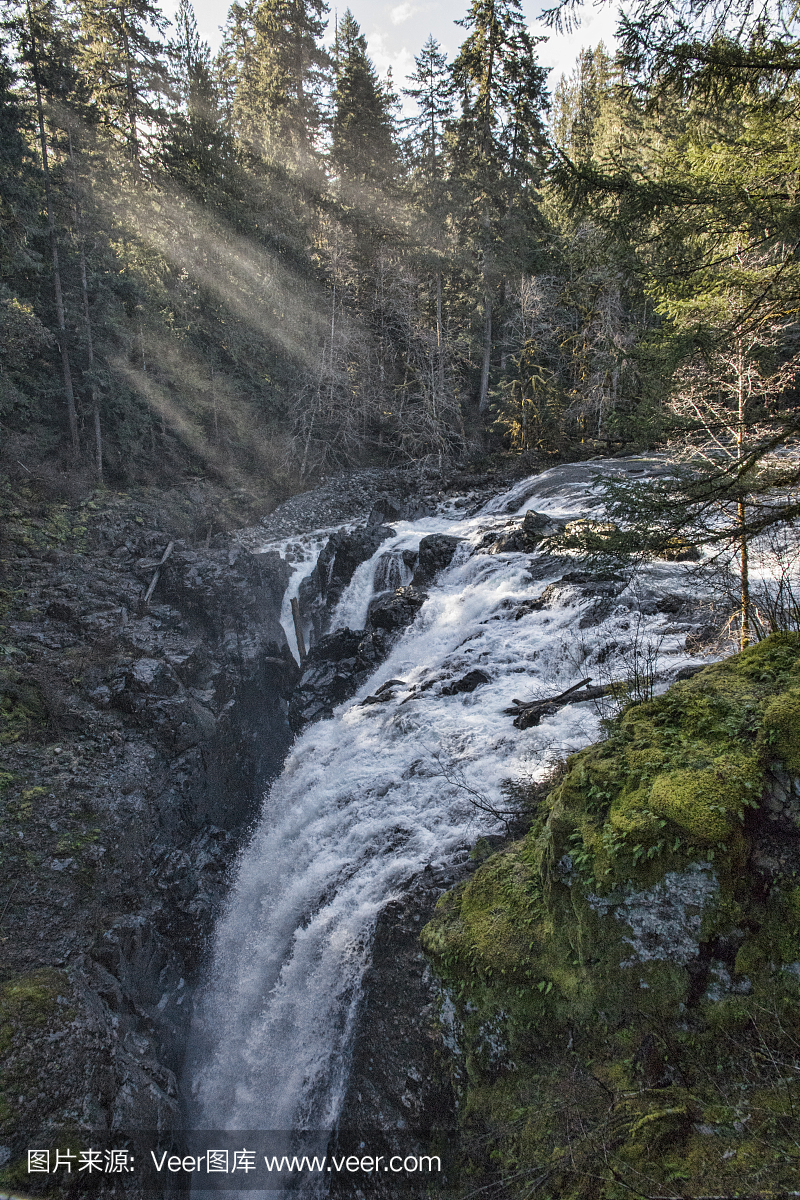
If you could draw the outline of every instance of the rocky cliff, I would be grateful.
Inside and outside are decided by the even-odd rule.
[[[285,713],[297,670],[278,620],[289,568],[277,554],[251,554],[224,537],[188,544],[156,503],[107,496],[80,507],[9,512],[3,545],[5,604],[0,682],[2,694],[2,849],[0,1019],[2,1066],[0,1157],[7,1182],[35,1190],[20,1159],[36,1131],[170,1127],[178,1119],[177,1085],[193,988],[226,884],[228,867],[291,740]]]

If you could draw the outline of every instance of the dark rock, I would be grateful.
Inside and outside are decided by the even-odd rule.
[[[165,697],[174,695],[180,684],[166,663],[157,659],[143,658],[138,660],[126,675],[125,686],[133,692],[146,693]]]
[[[428,597],[427,593],[412,585],[398,588],[391,594],[377,597],[370,602],[368,613],[368,620],[370,627],[388,634],[393,634],[411,624]]]
[[[689,606],[689,602],[686,597],[678,594],[670,594],[661,598],[656,601],[656,610],[661,613],[673,615],[676,615],[682,612]]]
[[[378,703],[386,703],[393,699],[393,694],[395,689],[400,686],[405,687],[406,685],[403,680],[393,679],[384,683],[377,689],[375,693],[366,697],[361,703],[362,706],[367,706]]]
[[[331,536],[323,549],[313,570],[300,586],[298,598],[301,615],[312,622],[315,640],[319,641],[326,632],[331,613],[358,566],[369,559],[386,539],[395,535],[395,531],[387,525],[372,525],[347,532],[339,532]]]
[[[406,686],[405,681],[398,679],[392,679],[385,682],[376,689],[376,694],[380,695],[399,686]]]
[[[41,975],[70,1015],[68,1025],[36,1024],[16,1038],[13,1054],[25,1051],[26,1101],[17,1105],[15,1138],[49,1120],[100,1128],[165,1127],[178,1122],[177,1084],[191,1012],[191,996],[226,888],[233,858],[292,739],[282,702],[299,675],[278,618],[289,569],[276,553],[253,555],[223,540],[207,551],[185,549],[171,532],[136,529],[137,510],[129,499],[110,499],[120,529],[92,527],[87,549],[79,554],[55,553],[18,566],[14,586],[44,607],[58,588],[46,620],[20,633],[20,671],[5,670],[1,687],[24,737],[5,748],[18,759],[12,790],[38,789],[33,838],[40,849],[48,899],[44,906],[29,887],[30,866],[13,853],[4,863],[8,903],[4,917],[6,979]],[[169,540],[175,543],[146,611],[139,603]],[[56,619],[72,621],[71,641],[44,639]],[[147,565],[140,568],[118,550],[126,542]]]
[[[422,538],[419,547],[419,553],[416,571],[412,583],[417,586],[433,581],[437,573],[449,565],[462,539],[444,534],[432,534]]]
[[[336,705],[353,695],[375,670],[386,655],[388,647],[380,635],[361,630],[352,630],[345,628],[322,638],[308,654],[300,681],[291,696],[289,704],[289,724],[294,733],[298,733],[312,721],[330,717]]]
[[[400,520],[403,516],[404,502],[398,497],[394,495],[383,495],[377,499],[367,519],[367,525],[378,525],[388,522]]]
[[[435,505],[418,496],[411,495],[404,498],[394,493],[385,493],[378,497],[367,519],[367,524],[371,525],[402,520],[413,521],[432,514],[435,510]]]
[[[701,557],[698,547],[682,537],[676,537],[658,553],[657,557],[663,560],[672,562],[699,561]]]
[[[53,601],[47,606],[46,613],[47,617],[64,622],[70,622],[74,617],[74,609],[69,605],[60,601]]]
[[[677,672],[676,677],[677,681],[690,679],[700,672],[706,669],[706,664],[700,664],[696,665],[690,665],[682,668]]]
[[[495,554],[510,552],[531,553],[540,545],[544,538],[556,535],[563,529],[564,522],[555,520],[534,510],[527,510],[520,525],[515,523],[508,529],[487,531],[478,547],[478,552],[485,552]]]
[[[547,515],[531,509],[526,512],[523,519],[522,528],[525,534],[530,535],[538,535],[542,536],[556,527],[554,520]]]
[[[489,676],[479,669],[476,669],[469,672],[458,680],[446,686],[441,689],[441,694],[451,696],[460,693],[472,693],[477,687],[490,681]]]

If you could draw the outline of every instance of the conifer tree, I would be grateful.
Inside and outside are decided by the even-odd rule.
[[[258,64],[260,99],[263,109],[265,139],[270,146],[287,148],[300,162],[307,160],[318,140],[322,121],[321,106],[323,85],[328,81],[330,59],[320,43],[325,26],[325,16],[328,10],[324,0],[262,0],[255,12],[254,23]]]
[[[437,41],[430,34],[419,55],[415,57],[415,72],[409,78],[409,82],[416,86],[403,89],[403,94],[415,100],[419,111],[411,118],[412,142],[414,161],[424,172],[429,182],[435,179],[444,148],[445,127],[452,118],[454,88],[446,57]]]
[[[545,138],[541,114],[546,103],[545,72],[535,61],[535,40],[529,35],[521,11],[520,0],[473,0],[468,15],[460,22],[469,32],[451,69],[462,101],[462,112],[451,133],[452,170],[464,215],[463,227],[470,240],[480,266],[482,322],[481,371],[477,409],[482,415],[488,410],[495,293],[500,289],[510,260],[520,267],[530,253],[531,185],[540,167]]]
[[[161,158],[167,170],[196,196],[208,201],[218,193],[226,166],[230,171],[234,157],[230,136],[223,126],[212,69],[211,54],[208,44],[201,40],[190,0],[180,0],[175,22],[176,35],[169,44],[176,96],[179,103],[178,111],[171,114],[169,132]]]
[[[89,89],[101,121],[125,149],[128,156],[138,169],[142,167],[145,152],[154,148],[166,120],[166,102],[169,91],[168,68],[163,44],[151,36],[150,29],[162,35],[169,23],[159,8],[149,0],[77,0],[80,28],[79,69]]]
[[[63,43],[61,23],[52,0],[26,0],[24,20],[21,27],[21,57],[28,69],[33,89],[49,242],[59,347],[72,453],[77,456],[79,449],[78,424],[68,340],[56,219],[55,200],[50,161],[50,150],[45,120],[46,85],[58,99],[64,90],[64,78],[70,73],[64,58],[59,52]],[[46,42],[54,53],[48,55],[44,50]]]
[[[381,83],[368,56],[366,41],[352,13],[348,8],[337,26],[336,36],[331,159],[337,172],[351,181],[383,184],[392,177],[396,159],[392,113],[391,90]]]

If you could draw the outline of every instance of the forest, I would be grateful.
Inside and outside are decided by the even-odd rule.
[[[197,475],[230,484],[259,478],[287,492],[344,465],[413,461],[429,468],[515,454],[531,465],[666,447],[694,464],[679,511],[657,495],[648,497],[647,529],[673,532],[723,498],[741,537],[793,517],[798,359],[798,47],[795,14],[784,5],[637,0],[620,19],[618,52],[586,49],[550,95],[519,0],[474,0],[461,21],[464,41],[452,63],[430,36],[403,86],[378,76],[350,10],[338,18],[331,50],[322,45],[329,12],[323,0],[250,0],[232,3],[216,58],[201,39],[189,0],[170,23],[150,0],[29,0],[4,4],[0,69],[0,413],[6,480],[78,476],[86,486],[126,487]],[[581,6],[563,0],[545,16],[556,27],[579,20]],[[416,105],[414,117],[400,117],[400,93]]]

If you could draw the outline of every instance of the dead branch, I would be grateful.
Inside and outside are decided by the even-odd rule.
[[[503,710],[505,714],[515,716],[514,726],[522,730],[538,725],[542,717],[554,713],[561,707],[571,703],[580,703],[601,698],[614,690],[615,685],[611,684],[592,687],[586,687],[592,681],[590,676],[557,695],[528,702],[514,699],[513,706]]]

